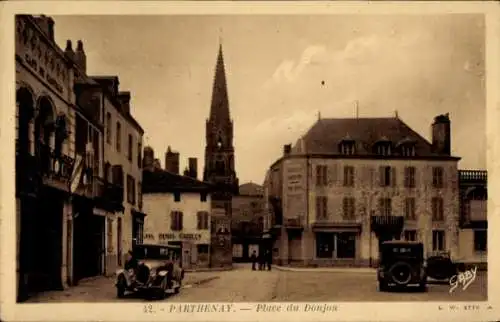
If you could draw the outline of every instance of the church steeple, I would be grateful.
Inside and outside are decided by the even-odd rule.
[[[222,44],[219,44],[219,48],[216,63],[214,76],[212,97],[209,117],[206,122],[206,139],[204,180],[214,183],[224,183],[224,185],[231,187],[231,190],[237,189],[238,181],[235,171],[234,162],[233,131],[233,123],[230,117],[229,103]]]
[[[210,120],[215,121],[224,122],[230,120],[229,105],[226,77],[222,45],[220,42],[219,49],[216,64],[214,77],[213,84],[211,105],[210,114]]]

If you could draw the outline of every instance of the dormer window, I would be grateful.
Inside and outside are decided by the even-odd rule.
[[[401,155],[405,157],[410,157],[415,156],[415,146],[411,144],[406,144],[402,146],[401,147]]]
[[[352,141],[342,141],[339,146],[340,153],[343,155],[354,155],[355,153],[355,143]]]
[[[377,144],[376,148],[376,152],[378,155],[387,156],[391,155],[391,146],[389,143],[383,142],[385,143],[381,143]]]
[[[416,143],[415,141],[408,137],[406,137],[398,143],[397,147],[401,156],[406,157],[412,157],[416,155],[416,146],[415,148]]]

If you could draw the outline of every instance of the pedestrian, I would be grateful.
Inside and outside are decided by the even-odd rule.
[[[265,262],[265,254],[263,252],[259,252],[258,256],[259,268],[260,271],[264,270]]]
[[[255,249],[252,253],[250,259],[251,257],[252,265],[252,270],[256,270],[257,256]]]
[[[266,253],[266,257],[267,267],[269,271],[271,270],[272,260],[272,255],[271,251],[267,250]]]

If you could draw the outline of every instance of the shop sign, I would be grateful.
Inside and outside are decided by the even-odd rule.
[[[196,241],[201,240],[202,236],[201,234],[189,233],[159,233],[158,236],[160,241],[165,240],[171,240],[192,241]]]

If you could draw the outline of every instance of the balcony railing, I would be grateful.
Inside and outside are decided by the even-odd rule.
[[[487,179],[487,171],[483,170],[459,170],[459,180],[462,182],[482,182],[486,183]]]
[[[99,177],[94,177],[94,198],[97,207],[100,207],[110,211],[122,211],[123,209],[124,194],[123,187],[106,181]]]
[[[320,219],[315,219],[313,223],[314,226],[319,227],[340,226],[360,225],[362,222],[361,218],[343,218],[339,220],[336,220],[332,218],[322,218]]]
[[[391,236],[399,236],[403,230],[404,224],[404,216],[371,216],[371,230],[379,236],[385,235],[386,237]]]
[[[74,159],[68,156],[61,153],[56,153],[49,145],[45,144],[40,144],[37,149],[36,160],[38,164],[40,172],[43,176],[52,179],[57,180],[64,183],[69,183],[74,165],[75,161]]]

